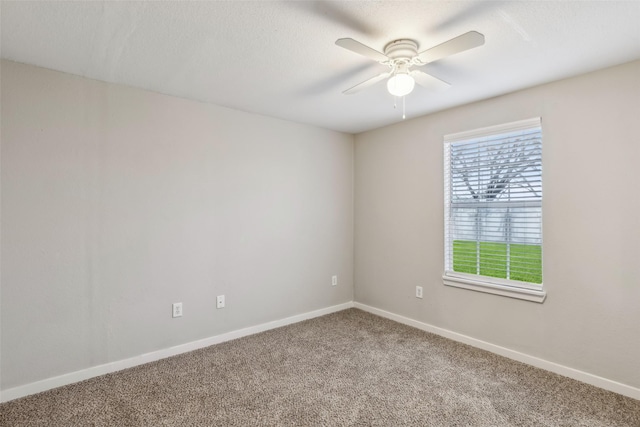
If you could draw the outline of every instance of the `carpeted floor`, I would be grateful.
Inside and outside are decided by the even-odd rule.
[[[13,401],[0,405],[0,425],[8,426],[388,426],[640,426],[640,401],[603,390],[354,309],[344,311],[210,347]]]

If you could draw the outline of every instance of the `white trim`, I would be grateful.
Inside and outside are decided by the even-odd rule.
[[[415,320],[353,301],[345,303],[234,331],[208,338],[122,360],[101,365],[16,387],[2,391],[2,402],[8,401],[109,373],[114,372],[224,342],[340,311],[354,307],[385,318],[485,350],[543,369],[639,400],[640,400],[640,389],[582,371],[532,356]]]
[[[2,402],[8,401],[99,376],[144,364],[224,342],[240,338],[336,312],[354,307],[354,302],[350,301],[345,303],[257,325],[225,333],[211,337],[163,349],[118,361],[108,363],[19,386],[2,391]]]
[[[635,399],[640,400],[640,388],[635,387],[572,368],[549,361],[461,334],[402,316],[360,303],[355,302],[354,307],[373,314],[447,338],[485,350],[524,363],[604,389]]]
[[[492,135],[498,133],[504,133],[541,127],[541,118],[539,117],[529,119],[486,127],[467,131],[444,135],[444,139],[445,143],[450,143],[468,139],[472,139]]]
[[[461,277],[457,277],[446,274],[443,277],[443,283],[448,286],[456,287],[466,289],[492,294],[530,301],[539,303],[543,303],[546,297],[546,292],[541,289],[535,289],[527,288],[525,283],[521,287],[515,286],[511,286],[504,284],[485,282]]]

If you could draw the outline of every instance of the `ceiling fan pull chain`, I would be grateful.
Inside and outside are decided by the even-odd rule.
[[[405,98],[407,97],[403,96],[402,98],[403,108],[403,112],[402,116],[403,120],[406,118],[405,111]]]

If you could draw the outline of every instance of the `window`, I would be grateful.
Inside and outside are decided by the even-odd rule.
[[[444,141],[445,223],[445,270],[443,278],[446,285],[459,287],[539,302],[543,302],[546,295],[542,286],[542,140],[540,118],[445,136]]]

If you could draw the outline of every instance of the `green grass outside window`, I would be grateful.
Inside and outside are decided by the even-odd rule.
[[[510,272],[509,279],[538,284],[542,284],[542,268],[541,245],[510,244]],[[492,242],[479,242],[479,259],[480,275],[507,279],[507,244]],[[453,245],[453,271],[472,274],[478,274],[477,267],[478,255],[476,241],[454,240]]]

